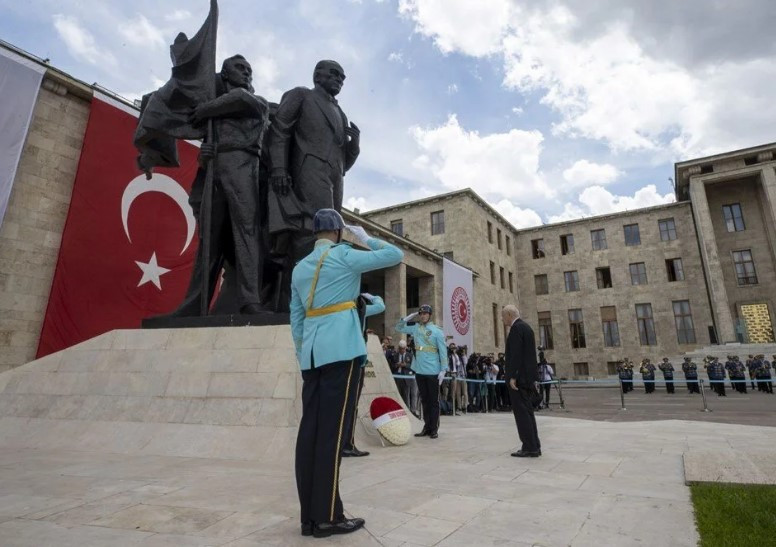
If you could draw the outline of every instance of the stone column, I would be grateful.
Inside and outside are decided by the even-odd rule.
[[[776,261],[776,169],[772,164],[763,168],[761,172],[761,183],[763,198],[763,220],[766,227],[766,233],[768,237],[770,249],[772,254],[772,260]]]
[[[442,322],[443,318],[442,311],[437,302],[435,296],[435,279],[433,275],[427,275],[419,279],[419,301],[421,305],[428,304],[432,306],[433,310],[433,314],[432,321],[439,326],[442,326]]]
[[[736,342],[734,324],[725,287],[723,274],[710,211],[704,184],[699,178],[693,177],[690,181],[690,196],[703,263],[719,343]]]
[[[406,287],[406,264],[402,262],[396,266],[390,268],[385,271],[385,293],[383,296],[386,308],[384,313],[385,321],[385,335],[389,335],[394,337],[394,343],[398,345],[398,339],[401,335],[394,330],[395,324],[403,317],[407,315]]]

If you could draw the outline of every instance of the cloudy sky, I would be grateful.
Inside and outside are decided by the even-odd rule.
[[[367,210],[471,186],[518,227],[671,202],[673,162],[774,141],[776,112],[773,89],[776,78],[776,9],[770,0],[596,0],[262,0],[220,0],[219,58],[240,52],[254,65],[256,92],[275,102],[286,88],[311,84],[312,67],[321,57],[340,60],[348,77],[339,103],[362,131],[362,155],[346,178],[346,206]],[[206,17],[208,0],[0,0],[0,37],[87,82],[94,82],[131,99],[160,86],[169,76],[168,46],[180,30],[192,35]]]

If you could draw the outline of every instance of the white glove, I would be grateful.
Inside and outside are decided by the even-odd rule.
[[[361,226],[357,226],[345,225],[345,229],[349,231],[356,240],[366,246],[368,240],[372,238]]]
[[[374,300],[374,296],[371,294],[367,292],[363,292],[365,293],[361,293],[361,296],[370,302],[371,302]]]
[[[419,313],[416,312],[412,313],[403,318],[404,323],[405,322],[409,322],[416,318],[419,315],[417,314]]]
[[[445,372],[443,369],[438,375],[438,381],[440,386],[441,386],[444,380],[445,376]]]

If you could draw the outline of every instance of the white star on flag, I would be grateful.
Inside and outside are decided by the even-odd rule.
[[[160,290],[161,290],[160,276],[170,271],[170,270],[159,266],[157,262],[155,251],[147,264],[140,261],[135,261],[139,268],[142,270],[143,274],[137,286],[139,287],[146,283],[151,282]]]

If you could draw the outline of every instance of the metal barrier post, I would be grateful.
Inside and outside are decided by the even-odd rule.
[[[619,380],[619,387],[621,399],[621,411],[626,411],[627,409],[625,405],[623,382],[621,378]]]
[[[698,379],[697,381],[698,381],[700,387],[700,391],[702,396],[703,408],[702,412],[710,412],[710,411],[707,406],[706,396],[705,394],[704,383],[702,379]]]
[[[560,407],[562,410],[566,410],[565,405],[565,404],[562,392],[562,380],[557,380],[556,382],[556,386],[558,390],[558,392],[560,403]]]
[[[488,406],[489,400],[489,393],[488,386],[487,382],[484,383],[485,389],[484,396],[486,413],[489,413],[489,404]]]

